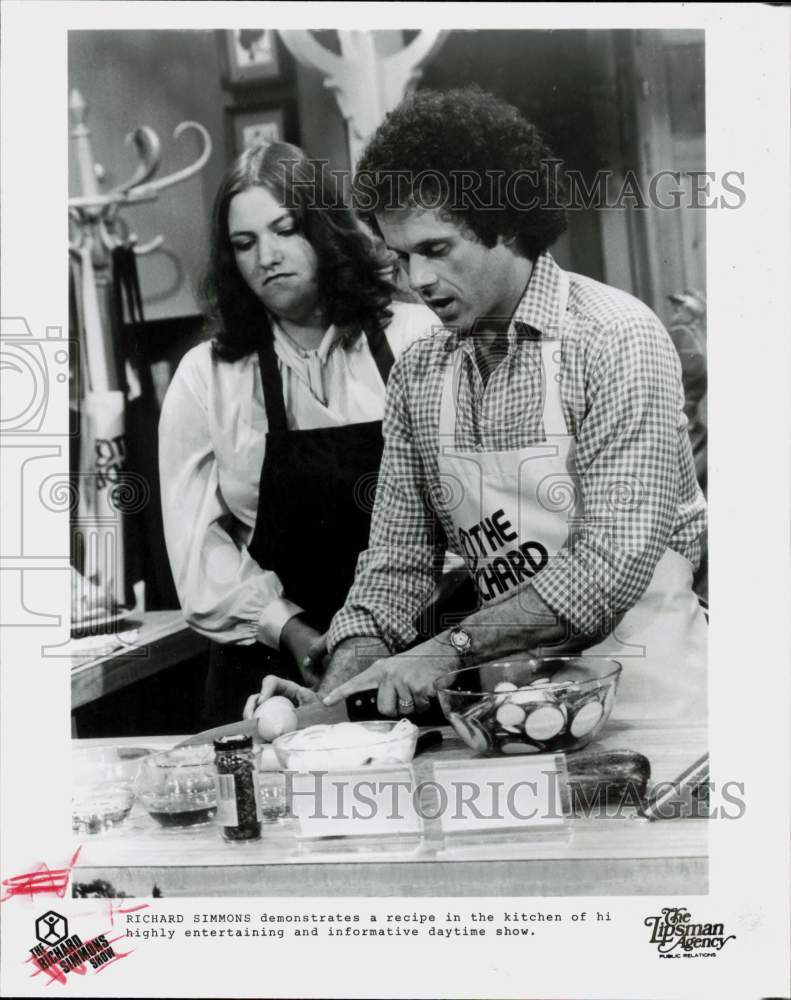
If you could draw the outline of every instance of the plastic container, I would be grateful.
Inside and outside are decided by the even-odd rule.
[[[377,721],[314,726],[278,737],[272,744],[280,765],[287,770],[299,771],[322,770],[346,770],[376,764],[408,764],[414,757],[419,729],[407,720],[395,722]]]

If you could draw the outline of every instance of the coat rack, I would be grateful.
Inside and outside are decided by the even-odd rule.
[[[121,214],[126,207],[157,200],[161,192],[194,176],[204,167],[213,149],[208,131],[196,121],[181,122],[174,131],[175,140],[192,131],[202,140],[199,155],[189,166],[156,179],[162,157],[158,134],[145,125],[126,136],[126,144],[134,147],[139,163],[127,180],[105,192],[99,190],[106,171],[94,160],[86,103],[77,90],[70,95],[69,108],[73,123],[72,136],[81,192],[68,200],[76,337],[79,344],[79,371],[80,457],[77,487],[78,505],[72,521],[73,561],[81,573],[89,599],[74,602],[72,626],[95,622],[99,628],[130,603],[124,556],[124,515],[145,505],[151,490],[145,477],[127,468],[126,429],[127,405],[141,394],[140,380],[123,347],[123,308],[114,292],[114,257],[123,258],[126,273],[135,255],[148,255],[163,245],[162,234],[141,242]],[[136,320],[142,318],[135,275],[133,282],[138,301]]]
[[[134,145],[139,159],[139,165],[128,179],[105,193],[100,192],[99,183],[105,171],[94,159],[90,130],[86,123],[87,105],[79,91],[73,90],[70,97],[69,107],[74,125],[72,135],[82,194],[69,198],[70,252],[81,261],[83,269],[82,287],[88,375],[91,388],[98,390],[118,388],[116,348],[113,337],[110,305],[111,279],[110,267],[112,250],[121,245],[131,246],[137,255],[149,254],[163,245],[164,237],[157,236],[141,244],[120,215],[124,207],[157,200],[159,193],[192,177],[202,169],[211,155],[212,143],[208,131],[197,122],[187,121],[178,125],[174,132],[175,140],[191,130],[199,135],[203,147],[198,157],[190,166],[153,181],[160,165],[160,143],[157,134],[146,125],[125,136],[126,145]]]

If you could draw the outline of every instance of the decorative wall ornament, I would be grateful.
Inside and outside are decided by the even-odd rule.
[[[382,55],[376,47],[376,31],[338,30],[341,55],[329,51],[307,30],[284,30],[279,33],[290,52],[302,65],[323,72],[325,86],[334,92],[340,110],[347,124],[350,158],[353,169],[367,140],[389,111],[396,107],[407,93],[415,86],[421,75],[421,67],[442,45],[446,33],[440,30],[424,29],[404,47],[395,53]]]

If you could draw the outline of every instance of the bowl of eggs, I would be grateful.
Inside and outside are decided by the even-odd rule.
[[[459,737],[470,747],[480,753],[498,755],[564,752],[580,749],[596,737],[605,725],[612,711],[622,667],[616,660],[598,657],[536,657],[489,663],[459,670],[450,675],[449,685],[437,692],[443,713]]]

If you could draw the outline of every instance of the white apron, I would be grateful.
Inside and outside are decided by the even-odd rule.
[[[483,606],[503,600],[525,585],[565,546],[575,519],[582,518],[582,499],[574,464],[575,441],[569,434],[562,409],[560,390],[560,356],[568,293],[568,275],[562,272],[558,303],[560,339],[541,339],[545,394],[543,420],[547,443],[502,452],[460,451],[453,447],[456,422],[456,389],[461,351],[447,369],[441,402],[439,472],[450,502],[444,508],[456,531],[455,542],[476,582]],[[623,666],[613,718],[671,718],[701,721],[706,717],[707,624],[692,587],[693,567],[687,559],[667,548],[659,562],[645,593],[605,640],[585,651],[582,656],[613,656]],[[553,656],[551,647],[541,651]]]

